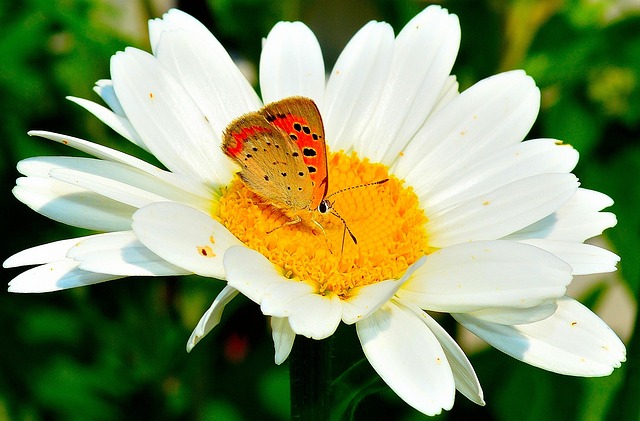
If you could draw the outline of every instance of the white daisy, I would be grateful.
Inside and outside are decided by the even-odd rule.
[[[522,361],[558,373],[583,376],[606,376],[626,358],[624,344],[594,313],[564,294],[573,276],[614,271],[618,256],[582,242],[616,223],[615,215],[600,211],[613,203],[606,195],[581,188],[572,171],[578,160],[578,152],[554,139],[523,140],[538,114],[540,94],[532,79],[519,70],[487,78],[460,94],[451,71],[461,38],[457,17],[431,5],[409,22],[395,38],[390,25],[370,21],[349,41],[326,82],[321,50],[313,33],[301,22],[277,24],[265,39],[260,64],[261,101],[217,40],[195,19],[175,9],[149,24],[153,55],[130,47],[112,57],[111,80],[99,81],[96,90],[109,108],[82,99],[71,98],[129,140],[154,154],[169,171],[88,141],[49,132],[30,133],[78,148],[96,158],[38,157],[17,164],[22,175],[13,191],[18,199],[45,216],[69,224],[106,233],[39,246],[11,256],[4,266],[38,265],[15,278],[8,289],[15,292],[43,292],[96,283],[126,276],[196,274],[228,281],[187,342],[189,350],[219,322],[224,306],[240,292],[259,304],[263,313],[271,317],[277,364],[289,356],[296,334],[320,340],[333,334],[341,321],[355,326],[366,357],[385,382],[409,405],[428,415],[452,408],[456,389],[476,403],[484,404],[482,389],[466,355],[430,314],[447,313],[493,346]],[[316,215],[326,236],[307,223],[283,226],[287,216],[248,190],[235,174],[237,169],[220,149],[222,133],[229,122],[270,102],[296,95],[312,98],[322,112],[329,151],[329,191],[389,178],[384,185],[353,190],[335,196],[335,207],[358,239],[341,247],[343,223],[331,215]]]

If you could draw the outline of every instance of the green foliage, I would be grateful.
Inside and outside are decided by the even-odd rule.
[[[0,293],[0,420],[101,420],[142,418],[154,419],[239,420],[246,419],[283,420],[289,417],[288,367],[273,365],[273,348],[267,324],[255,305],[239,297],[226,309],[222,324],[188,355],[184,349],[191,330],[223,284],[191,276],[186,279],[128,279],[82,289],[30,296]],[[476,1],[449,0],[441,3],[459,16],[463,34],[460,54],[454,70],[463,89],[492,73],[522,67],[535,78],[542,91],[542,110],[530,137],[553,137],[571,144],[582,153],[577,172],[584,187],[602,191],[614,198],[618,226],[605,234],[622,258],[619,274],[635,297],[640,293],[640,185],[640,63],[640,15],[627,11],[612,19],[608,14],[619,1]],[[26,137],[29,129],[44,129],[81,137],[149,158],[64,98],[68,95],[97,99],[91,90],[95,80],[109,77],[109,56],[129,44],[148,50],[145,23],[151,2],[131,1],[144,16],[132,23],[127,12],[104,0],[29,0],[0,3],[0,122],[5,147],[0,162],[4,195],[14,186],[16,161],[29,156],[75,153],[51,142]],[[470,356],[483,386],[488,406],[479,408],[459,396],[453,410],[437,419],[461,419],[590,421],[604,418],[610,409],[638,399],[624,392],[637,389],[640,380],[634,371],[621,369],[608,378],[588,379],[569,378],[534,369],[492,350]],[[277,21],[302,19],[318,33],[327,59],[327,71],[355,29],[370,19],[389,21],[397,31],[425,4],[416,0],[309,1],[213,0],[183,3],[186,8],[201,3],[198,18],[208,23],[232,54],[257,64],[261,40]],[[424,419],[395,396],[368,366],[352,329],[342,326],[336,339],[336,373],[345,373],[335,381],[336,418],[367,419],[389,413],[395,419]],[[47,220],[5,195],[5,218],[0,249],[5,257],[27,247],[85,233]],[[629,348],[629,359],[639,358],[640,349]],[[19,270],[3,270],[7,283]],[[598,302],[599,289],[589,301]]]

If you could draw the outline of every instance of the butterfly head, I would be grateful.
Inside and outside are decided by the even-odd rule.
[[[327,199],[323,199],[320,203],[316,209],[319,213],[324,215],[325,214],[330,213],[333,207],[333,202],[332,202]]]

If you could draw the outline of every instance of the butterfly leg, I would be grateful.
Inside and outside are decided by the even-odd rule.
[[[288,226],[294,225],[299,223],[303,221],[302,220],[300,217],[301,216],[295,216],[293,219],[273,229],[266,232],[268,234],[269,234],[277,230],[285,227]]]
[[[298,214],[289,221],[265,233],[269,234],[273,232],[284,227],[294,225],[302,222],[302,219]],[[312,222],[318,227],[319,227],[324,237],[327,244],[327,247],[332,254],[333,254],[326,232],[323,226],[319,222],[312,218],[311,217],[311,222]]]
[[[318,226],[323,234],[324,237],[327,244],[327,247],[331,254],[333,254],[333,251],[331,250],[331,246],[330,244],[324,228],[319,222],[314,219],[311,219],[312,222],[317,226]]]

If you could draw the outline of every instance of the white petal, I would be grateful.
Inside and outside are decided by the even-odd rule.
[[[467,198],[486,193],[515,181],[540,174],[551,173],[568,173],[574,168],[578,160],[578,152],[570,146],[559,144],[555,139],[537,139],[520,143],[503,149],[490,156],[464,167],[459,168],[457,172],[452,172],[450,178],[437,185],[433,186],[430,190],[419,189],[415,192],[419,197],[424,208],[429,209],[430,213],[437,213]]]
[[[381,148],[370,141],[364,144],[363,155],[368,156],[373,160],[391,164],[426,120],[433,109],[449,76],[459,49],[461,35],[458,17],[437,6],[432,6],[427,8],[408,22],[398,35],[394,44],[394,53],[385,86],[372,121],[367,128],[362,139],[395,139],[387,148]]]
[[[225,255],[224,261],[228,284],[239,290],[249,298],[260,304],[263,314],[278,317],[287,317],[291,328],[295,333],[314,339],[323,339],[334,333],[341,319],[342,307],[340,300],[336,295],[326,296],[321,296],[314,287],[307,283],[299,280],[285,278],[282,270],[271,263],[261,254],[245,247],[231,247]]]
[[[140,147],[147,150],[146,146],[129,121],[129,120],[102,106],[91,101],[79,98],[69,96],[68,99],[84,108],[99,119],[105,124],[126,139]]]
[[[231,121],[244,114],[259,109],[262,105],[260,99],[222,45],[196,20],[192,18],[194,27],[176,29],[162,32],[155,53],[156,57],[175,77],[194,100],[211,125],[216,137],[209,142],[219,144],[224,130]]]
[[[372,117],[374,110],[383,88],[387,73],[392,61],[394,38],[393,29],[386,23],[371,21],[355,34],[341,53],[330,75],[326,89],[325,106],[323,110],[323,115],[328,145],[332,150],[340,150],[351,151],[356,141],[361,138],[363,132]]]
[[[572,174],[543,174],[513,182],[489,192],[465,200],[445,211],[435,214],[428,213],[429,220],[425,226],[432,246],[441,247],[469,241],[498,239],[529,225],[553,213],[569,200],[578,188],[577,178]]]
[[[27,249],[13,255],[3,262],[3,267],[8,268],[30,265],[36,265],[53,262],[66,259],[67,251],[79,242],[83,240],[91,238],[92,236],[82,237],[62,240],[49,243]]]
[[[553,300],[530,308],[502,307],[495,307],[466,313],[466,314],[487,322],[509,325],[531,323],[545,319],[553,314],[557,308],[557,301]]]
[[[107,79],[102,79],[97,81],[93,89],[111,109],[113,112],[122,117],[126,117],[124,111],[122,108],[113,88],[113,84],[111,80]]]
[[[77,268],[77,262],[69,259],[61,260],[35,267],[22,273],[13,279],[9,284],[8,291],[18,293],[37,293],[48,292],[71,288],[99,283],[120,278],[120,276],[84,271]]]
[[[431,112],[430,117],[434,115],[438,111],[459,95],[459,84],[455,75],[450,75],[447,79]]]
[[[64,183],[59,183],[52,181],[30,179],[18,181],[19,191],[29,187],[28,196],[20,195],[33,207],[49,209],[53,206],[50,201],[63,198],[70,202],[77,195],[93,197],[101,204],[98,208],[97,216],[93,214],[77,217],[78,219],[90,217],[100,223],[101,219],[110,220],[113,216],[105,218],[100,217],[105,211],[115,208],[114,217],[123,214],[126,218],[126,225],[117,227],[125,230],[129,225],[133,209],[157,201],[178,201],[202,209],[210,209],[212,200],[183,190],[171,182],[169,177],[162,178],[118,162],[107,161],[88,158],[64,157],[37,157],[21,161],[18,165],[19,171],[31,176],[50,176]],[[87,206],[92,203],[76,199],[80,206]],[[72,214],[65,208],[61,213],[63,217]],[[110,199],[118,203],[112,203]]]
[[[465,315],[454,315],[454,317],[468,329],[498,349],[515,358],[534,366],[558,373],[568,375],[591,377],[608,375],[626,359],[626,353],[624,345],[611,329],[596,315],[580,303],[567,297],[558,301],[558,309],[554,315],[544,320],[530,324],[509,326],[486,323]]]
[[[288,318],[291,329],[297,334],[310,338],[319,340],[324,339],[332,335],[335,331],[340,323],[342,312],[342,306],[340,298],[336,295],[323,296],[316,293],[311,293],[297,299],[290,303],[289,307],[290,315]]]
[[[612,205],[613,201],[610,197],[595,191],[579,188],[567,203],[551,215],[508,236],[508,238],[517,240],[531,238],[543,238],[560,241],[571,241],[581,243],[588,239],[600,234],[607,228],[615,226],[617,222],[615,214],[607,212],[599,212],[603,209]]]
[[[471,401],[479,405],[485,405],[482,388],[475,372],[470,362],[463,351],[454,340],[433,318],[423,311],[415,308],[411,308],[436,337],[441,345],[451,367],[455,382],[456,388],[460,392]]]
[[[237,296],[239,292],[232,287],[226,286],[218,295],[208,310],[204,313],[191,335],[187,343],[186,348],[187,352],[190,352],[200,340],[210,332],[213,328],[219,324],[224,308],[231,300]]]
[[[306,25],[300,22],[278,22],[272,29],[263,43],[263,47],[260,59],[260,84],[263,101],[267,103],[291,96],[300,95],[313,99],[322,110],[325,82],[324,64],[320,47],[314,34]]]
[[[72,158],[68,157],[60,158],[38,158],[43,162],[51,163],[53,167],[50,171],[50,177],[92,191],[119,202],[138,208],[154,202],[165,201],[173,201],[185,203],[202,210],[207,210],[211,208],[211,201],[185,191],[159,178],[137,169],[119,163],[86,158]]]
[[[257,251],[256,251],[243,246],[239,247],[232,247],[224,254],[224,266],[226,273],[226,279],[229,285],[237,289],[244,295],[260,305],[267,290],[274,286],[288,281],[283,274],[283,270],[272,263],[265,257]]]
[[[405,283],[397,295],[403,299],[415,303],[421,308],[434,311],[453,312],[468,312],[494,307],[507,307],[528,308],[563,296],[572,279],[570,266],[551,254],[533,246],[507,241],[479,241],[456,245],[439,250],[429,255],[425,264],[416,270],[410,280]]]
[[[107,198],[135,208],[139,208],[154,202],[165,201],[169,200],[144,190],[136,188],[128,184],[102,177],[80,171],[65,169],[55,169],[50,173],[53,179],[91,191]]]
[[[149,35],[152,51],[155,53],[157,49],[162,35],[166,32],[184,29],[188,29],[197,33],[197,37],[201,39],[212,36],[208,29],[199,21],[190,15],[178,9],[171,9],[160,18],[149,20],[148,24],[149,28]]]
[[[583,244],[542,239],[528,239],[521,242],[533,245],[552,253],[572,266],[573,270],[573,275],[581,275],[612,272],[616,270],[616,265],[620,261],[620,257],[609,251],[599,247],[587,244]]]
[[[111,231],[126,230],[130,228],[132,216],[135,208],[111,200],[82,188],[48,178],[32,177],[25,177],[17,179],[17,184],[12,191],[16,198],[37,212],[49,218],[62,223],[77,227],[100,231]]]
[[[366,319],[356,323],[356,329],[366,357],[383,380],[407,403],[422,413],[429,415],[439,414],[442,409],[448,410],[452,407],[455,394],[454,379],[445,354],[438,340],[422,320],[409,310],[399,307],[391,301]]]
[[[577,192],[575,197],[562,210],[568,213],[578,210],[585,210],[600,211],[613,205],[613,200],[608,196],[602,193],[595,191],[582,188]]]
[[[342,301],[342,319],[345,324],[352,324],[365,318],[380,308],[380,306],[387,302],[410,277],[417,268],[424,264],[426,257],[422,257],[408,268],[399,280],[387,280],[355,288],[350,291],[350,296]]]
[[[282,364],[288,357],[292,349],[296,334],[290,327],[288,319],[286,318],[271,317],[271,322],[272,334],[275,350],[275,363],[278,365]]]
[[[164,202],[152,204],[140,209],[134,214],[132,227],[139,240],[150,250],[170,263],[202,276],[224,279],[225,275],[223,264],[223,256],[230,246],[242,244],[224,226],[205,213],[181,204]]]
[[[317,294],[317,289],[305,282],[298,280],[282,277],[282,280],[266,289],[260,302],[262,312],[267,315],[278,317],[288,317],[292,315],[294,308],[294,302],[303,298],[309,295]]]
[[[118,162],[138,169],[174,185],[180,189],[200,196],[206,198],[214,196],[213,192],[201,183],[178,174],[173,173],[162,170],[144,161],[116,150],[81,139],[56,133],[41,131],[30,131],[28,135],[43,137],[71,147],[104,160]]]
[[[213,186],[228,184],[233,176],[234,166],[216,144],[217,135],[211,127],[205,116],[190,96],[175,78],[151,54],[132,48],[127,48],[125,52],[118,53],[111,58],[111,73],[115,91],[129,120],[151,152],[170,170],[196,179]]]
[[[67,253],[67,257],[79,262],[79,269],[108,274],[126,276],[163,276],[186,275],[190,272],[173,265],[153,253],[141,243],[131,231],[100,234],[77,242]]]
[[[334,333],[341,319],[342,311],[341,301],[337,295],[321,296],[314,287],[302,281],[283,278],[281,282],[272,286],[265,291],[261,303],[261,309],[264,314],[279,317],[287,317],[291,328],[295,333],[314,339],[323,339]]]
[[[512,71],[487,78],[474,85],[449,102],[423,126],[396,161],[393,171],[399,178],[404,179],[415,188],[430,190],[433,186],[451,178],[451,173],[474,163],[505,147],[522,141],[534,122],[539,109],[540,93],[533,80],[521,71]]]

